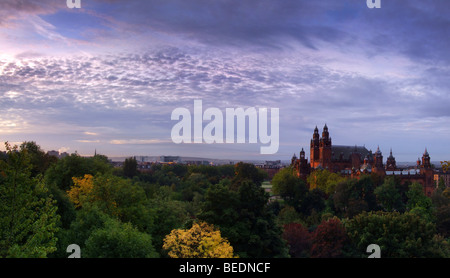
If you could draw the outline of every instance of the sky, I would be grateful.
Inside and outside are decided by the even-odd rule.
[[[304,147],[307,157],[314,128],[328,126],[333,144],[365,146],[374,151],[379,147],[386,159],[391,148],[397,161],[416,161],[427,148],[432,161],[450,160],[450,0],[381,0],[381,8],[368,9],[366,0],[238,0],[81,0],[81,8],[68,8],[65,0],[1,0],[0,6],[0,141],[19,144],[24,141],[35,141],[43,149],[76,152],[82,155],[93,155],[95,151],[110,156],[145,156],[174,155],[232,159],[288,160]],[[171,120],[171,112],[178,108],[194,109],[194,100],[202,100],[203,109],[217,108],[225,114],[226,108],[279,108],[279,149],[275,154],[260,154],[261,142],[238,144],[174,144],[170,133],[177,121]]]

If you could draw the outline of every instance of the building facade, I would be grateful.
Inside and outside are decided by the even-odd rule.
[[[385,163],[383,161],[383,155],[379,148],[373,153],[364,146],[333,145],[328,129],[326,123],[320,136],[317,126],[315,127],[312,138],[310,142],[310,161],[306,158],[304,148],[300,152],[300,156],[298,159],[295,153],[290,163],[294,168],[297,175],[304,180],[313,171],[317,169],[325,169],[332,172],[358,179],[361,175],[375,173],[382,176],[391,175],[396,175],[403,182],[417,182],[421,183],[427,196],[430,196],[434,189],[436,184],[434,175],[435,174],[430,161],[430,157],[426,149],[422,156],[422,159],[417,161],[416,167],[412,169],[401,169],[397,167],[396,162],[391,149],[390,154]]]

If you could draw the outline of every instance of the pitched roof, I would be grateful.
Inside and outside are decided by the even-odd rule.
[[[332,153],[331,158],[333,160],[339,160],[340,158],[341,152],[343,155],[343,159],[346,160],[350,159],[352,153],[356,152],[359,153],[362,160],[368,155],[370,160],[372,158],[371,153],[372,152],[368,150],[363,146],[352,146],[336,145],[332,145],[331,149]]]

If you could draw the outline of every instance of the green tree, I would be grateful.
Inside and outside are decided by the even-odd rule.
[[[414,209],[416,207],[422,207],[426,209],[430,208],[432,204],[431,199],[424,194],[423,188],[421,184],[417,182],[413,182],[409,187],[409,191],[406,193],[408,198],[408,201],[406,206],[408,210]]]
[[[374,192],[376,196],[377,201],[385,211],[404,211],[404,205],[402,201],[402,197],[400,192],[398,188],[398,185],[393,177],[387,177],[382,185],[376,188]]]
[[[48,189],[45,184],[41,182],[31,174],[32,167],[30,155],[24,145],[20,149],[16,146],[12,147],[6,142],[7,157],[5,161],[0,161],[0,257],[45,257],[56,250],[56,239],[55,234],[58,230],[59,217],[56,213],[57,208],[53,199],[48,193]]]
[[[123,173],[125,177],[132,178],[138,174],[137,163],[137,161],[135,157],[130,157],[126,159],[125,160],[123,166]]]
[[[82,251],[82,256],[90,258],[155,258],[160,257],[153,247],[151,235],[141,232],[130,223],[123,223],[116,219],[111,218],[105,221],[104,227],[94,230],[86,241],[85,247]]]
[[[309,185],[310,190],[317,189],[319,189],[327,194],[331,194],[331,193],[335,192],[335,189],[338,184],[347,180],[347,178],[341,176],[340,174],[331,172],[325,169],[320,169],[313,172],[308,176],[307,181],[310,186]]]
[[[40,146],[35,143],[37,142],[31,141],[26,141],[21,144],[20,149],[26,149],[30,157],[31,171],[31,176],[36,176],[40,174],[44,174],[49,167],[53,164],[57,162],[57,157],[49,155],[42,150]]]
[[[201,220],[219,227],[224,237],[228,239],[239,257],[249,257],[253,258],[264,257],[284,257],[288,256],[288,250],[281,236],[282,232],[281,228],[276,225],[275,216],[267,209],[268,196],[262,187],[252,182],[247,179],[239,183],[237,191],[222,184],[212,186],[207,190],[201,213],[197,216]]]
[[[153,198],[149,199],[149,207],[154,217],[154,223],[157,223],[151,226],[149,230],[152,236],[155,248],[159,253],[161,250],[164,237],[169,234],[172,230],[181,228],[182,226],[190,220],[186,207],[186,203],[175,199],[172,197],[172,193],[169,187],[160,187]]]
[[[434,224],[413,213],[386,212],[378,211],[376,212],[363,212],[345,223],[348,234],[359,254],[363,257],[367,256],[366,249],[369,244],[378,244],[381,249],[381,257],[388,258],[436,257],[445,257],[450,255],[447,243],[442,238],[436,237],[436,229]]]
[[[141,231],[148,231],[153,224],[153,216],[145,192],[143,188],[135,184],[129,179],[114,176],[110,174],[98,174],[92,178],[92,190],[87,194],[85,202],[87,202],[88,206],[94,206],[98,208],[103,212],[110,216],[115,217],[125,223],[130,222]]]
[[[441,235],[445,237],[449,237],[450,233],[450,197],[443,195],[443,189],[438,187],[433,192],[431,195],[431,199],[433,208],[433,213],[436,224],[437,230]]]
[[[91,157],[83,157],[75,153],[58,160],[55,164],[51,165],[45,174],[45,180],[47,184],[54,185],[58,188],[64,191],[69,190],[73,183],[73,177],[82,177],[86,174],[95,175],[98,173],[112,173],[112,165],[108,161],[106,156],[98,155]]]
[[[300,207],[302,200],[306,197],[308,190],[303,180],[295,176],[294,175],[292,167],[287,167],[282,169],[274,175],[271,182],[272,186],[272,190],[273,194],[277,195],[284,199],[287,205],[294,207],[296,210],[300,211]]]
[[[263,181],[268,176],[267,172],[266,172],[250,163],[249,163],[240,162],[235,165],[235,174],[232,181],[232,189],[236,190],[243,181],[247,180],[252,182],[259,186],[261,186]]]
[[[308,190],[304,198],[301,202],[300,208],[300,212],[305,216],[309,216],[312,214],[320,214],[326,207],[325,198],[326,200],[326,195],[321,189],[317,188],[314,189],[309,191]]]
[[[334,208],[337,213],[343,217],[352,217],[358,214],[363,211],[367,211],[374,208],[375,200],[375,196],[373,190],[372,182],[369,176],[363,176],[359,180],[353,179],[349,179],[345,181],[338,184],[335,191],[332,195]]]

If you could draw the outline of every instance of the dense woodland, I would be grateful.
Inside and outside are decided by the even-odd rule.
[[[80,246],[82,257],[138,258],[197,257],[282,258],[315,257],[368,257],[367,248],[370,244],[379,244],[382,257],[450,257],[450,191],[441,182],[431,197],[424,196],[420,183],[402,184],[393,177],[384,178],[376,175],[368,175],[355,180],[322,170],[312,173],[306,182],[296,177],[290,167],[280,170],[271,181],[271,191],[264,190],[268,174],[251,164],[241,163],[219,166],[190,166],[179,164],[153,164],[150,171],[138,172],[136,159],[128,158],[122,168],[114,168],[105,156],[82,157],[76,153],[60,159],[47,155],[35,142],[26,142],[19,146],[6,145],[6,151],[0,156],[0,257],[35,257],[68,258],[67,245],[76,244]]]

